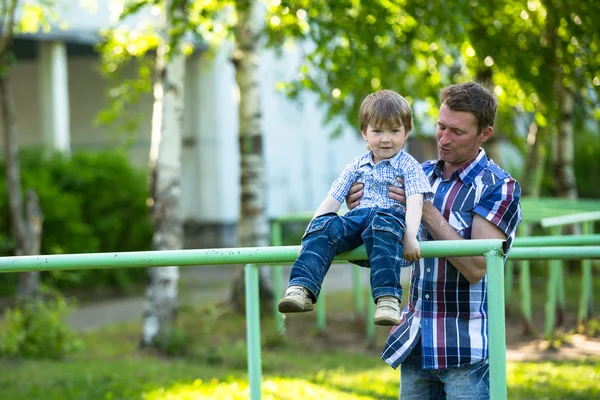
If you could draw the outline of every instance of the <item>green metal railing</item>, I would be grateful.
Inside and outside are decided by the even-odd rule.
[[[0,257],[0,272],[12,272],[137,267],[154,267],[175,265],[190,266],[233,264],[245,264],[248,371],[250,391],[250,399],[255,400],[261,399],[261,385],[262,377],[259,306],[259,287],[258,264],[292,263],[297,257],[299,246],[282,246],[261,248],[243,248],[112,253],[70,254],[65,255]],[[505,241],[489,240],[434,241],[421,243],[422,257],[451,257],[481,255],[485,256],[487,267],[488,285],[490,388],[491,400],[506,399],[507,395],[506,378],[506,349],[504,299],[503,258]],[[569,259],[600,258],[600,246],[560,247],[515,247],[509,254],[509,259]],[[364,246],[353,251],[338,256],[335,260],[366,260],[366,252]]]

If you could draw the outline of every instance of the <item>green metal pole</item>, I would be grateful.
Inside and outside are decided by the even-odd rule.
[[[524,320],[525,327],[524,328],[525,333],[530,333],[533,328],[532,319],[531,293],[530,272],[530,267],[529,260],[522,260],[520,263],[520,281],[521,303],[521,309]],[[530,224],[521,224],[518,228],[518,235],[528,238],[531,233],[532,229]]]
[[[559,260],[550,260],[550,274],[548,284],[548,289],[546,305],[545,326],[545,337],[549,339],[552,335],[554,328],[556,312],[557,295],[558,281],[560,277],[560,269],[561,265]]]
[[[247,348],[248,358],[248,375],[250,391],[250,400],[261,400],[261,395],[262,368],[261,353],[260,324],[260,317],[259,312],[260,308],[259,299],[259,275],[258,266],[248,263],[245,267],[245,290],[246,312]]]
[[[316,324],[318,332],[323,332],[326,327],[326,299],[325,286],[323,285],[320,292],[318,300],[316,304]]]
[[[556,304],[557,305],[556,310],[558,318],[558,323],[562,325],[565,311],[565,302],[564,275],[564,265],[562,260],[557,261],[553,259],[552,263],[556,263],[557,267],[556,268],[558,276],[555,280],[556,288],[557,299]],[[555,226],[551,228],[553,236],[558,236],[561,234],[562,226]]]
[[[586,245],[600,245],[600,234],[563,235],[551,236],[534,236],[536,237],[529,236],[531,233],[531,229],[526,229],[529,224],[521,223],[518,228],[519,233],[514,242],[513,247],[528,247],[551,246],[563,246]]]
[[[285,323],[285,315],[278,312],[277,305],[278,301],[284,296],[283,285],[283,269],[279,266],[273,266],[272,271],[274,303],[273,302],[274,312],[274,321],[276,329],[281,335],[285,335],[286,330]],[[278,220],[274,220],[271,225],[271,246],[282,246],[282,229],[281,224]]]
[[[354,305],[356,317],[358,320],[364,316],[364,301],[362,289],[361,274],[361,267],[357,266],[358,265],[353,265],[352,276],[353,281],[354,297]]]
[[[591,314],[590,310],[592,290],[593,289],[592,268],[591,260],[587,259],[582,261],[582,279],[581,286],[582,284],[578,318],[578,325],[582,326],[584,322],[588,320]],[[582,228],[583,234],[591,234],[593,230],[593,222],[588,222],[583,224]]]
[[[484,254],[486,260],[487,276],[488,307],[489,319],[489,354],[490,376],[490,399],[492,400],[507,399],[506,371],[506,343],[505,320],[505,313],[503,267],[503,254],[497,251],[489,251]]]
[[[510,261],[507,261],[505,268],[504,278],[505,280],[505,300],[507,303],[507,307],[512,297],[513,275],[514,266],[514,262]]]
[[[372,298],[372,296],[370,292],[368,298],[368,303],[367,312],[365,318],[366,337],[367,341],[367,346],[371,348],[375,345],[375,327],[374,322],[375,304]]]
[[[292,263],[297,259],[299,246],[282,246],[278,247],[253,247],[214,249],[184,250],[170,250],[139,252],[97,253],[50,255],[0,257],[0,272],[12,272],[63,270],[81,270],[165,266],[173,265],[184,266],[189,266],[235,264],[279,264]],[[487,249],[503,249],[504,241],[496,239],[479,239],[477,240],[454,240],[421,242],[421,252],[423,257],[447,257],[468,256],[474,254],[480,254]],[[364,245],[356,249],[336,257],[336,261],[363,260],[367,259]],[[585,247],[577,248],[577,252],[585,251]],[[596,248],[590,247],[591,255]],[[559,252],[559,257],[564,255]],[[567,248],[571,254],[571,248]]]

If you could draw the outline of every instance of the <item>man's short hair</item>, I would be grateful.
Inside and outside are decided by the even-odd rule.
[[[480,133],[489,126],[494,126],[497,109],[497,99],[493,92],[488,88],[481,84],[476,82],[467,82],[450,86],[442,90],[441,97],[441,104],[446,104],[452,111],[467,112],[474,114],[478,123],[478,133]]]
[[[406,99],[396,92],[389,90],[379,90],[379,91],[369,94],[363,101],[360,107],[360,128],[361,132],[366,131],[368,126],[385,126],[389,127],[402,125],[407,133],[412,130],[412,111],[409,104]]]

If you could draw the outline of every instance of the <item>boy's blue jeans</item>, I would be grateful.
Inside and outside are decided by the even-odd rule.
[[[351,211],[342,216],[332,213],[324,214],[313,219],[309,225],[302,240],[302,250],[291,271],[289,285],[301,285],[310,291],[315,302],[319,295],[323,280],[335,256],[353,249],[364,243],[366,248],[371,269],[370,278],[373,301],[382,296],[393,296],[401,300],[402,296],[402,289],[400,283],[400,265],[408,265],[406,261],[402,259],[403,249],[402,240],[405,228],[404,214],[398,210],[374,208],[360,208]]]

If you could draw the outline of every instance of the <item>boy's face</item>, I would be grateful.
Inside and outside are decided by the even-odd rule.
[[[410,132],[405,131],[404,125],[395,124],[391,126],[385,125],[377,126],[368,125],[367,130],[362,132],[363,137],[372,151],[373,155],[373,162],[376,164],[382,160],[390,159],[391,158],[401,151]]]

